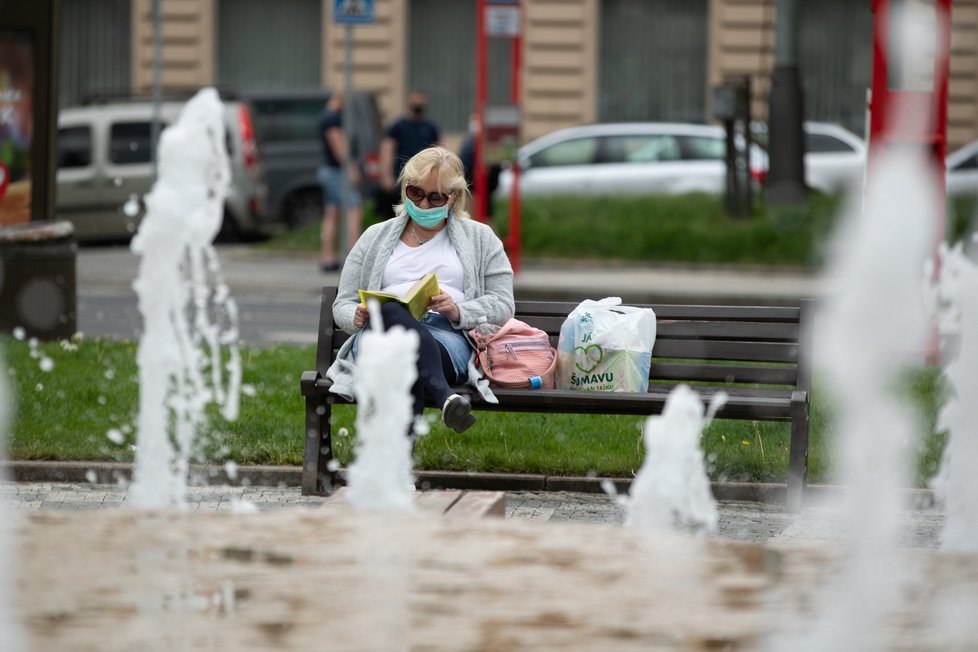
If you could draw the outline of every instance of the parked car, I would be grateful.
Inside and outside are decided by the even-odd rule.
[[[651,123],[608,123],[566,128],[545,135],[521,147],[517,153],[521,168],[520,193],[524,196],[547,195],[614,195],[679,194],[691,192],[722,193],[725,187],[725,133],[723,127],[695,124]],[[756,181],[760,180],[767,165],[767,154],[759,147],[751,146],[751,172]],[[513,183],[512,169],[504,169],[500,175],[497,196],[509,196]]]
[[[154,108],[150,101],[129,101],[95,104],[61,110],[59,116],[57,149],[56,210],[58,218],[70,221],[79,240],[127,239],[134,234],[145,212],[141,200],[137,214],[129,215],[123,208],[133,195],[140,199],[151,190],[153,179],[150,146]],[[224,102],[226,143],[231,165],[231,183],[226,201],[221,237],[227,239],[268,234],[272,222],[266,210],[266,186],[255,143],[251,115],[247,105],[239,102]],[[161,105],[161,126],[165,127],[177,120],[182,102],[165,101]]]
[[[822,122],[806,121],[803,125],[805,150],[804,157],[806,184],[811,188],[827,194],[837,194],[851,191],[860,187],[863,181],[865,170],[867,148],[863,139],[838,124]],[[768,144],[767,124],[762,123],[753,123],[751,127],[752,138],[767,150]]]
[[[967,196],[978,197],[978,139],[947,155],[946,164],[946,172],[947,192],[948,196]]]
[[[258,147],[266,173],[270,212],[291,228],[322,217],[322,195],[315,173],[322,160],[322,140],[318,126],[319,118],[331,94],[328,90],[312,89],[308,90],[259,90],[243,91],[236,96],[250,105],[254,116]],[[372,93],[357,91],[353,96],[355,154],[362,170],[360,190],[364,198],[374,197],[379,187],[379,148],[383,136],[380,116],[375,97]]]

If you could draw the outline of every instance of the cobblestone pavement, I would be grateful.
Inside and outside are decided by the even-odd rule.
[[[840,516],[828,507],[810,507],[797,514],[786,514],[780,505],[724,501],[719,503],[719,525],[714,537],[720,539],[776,545],[836,542],[846,540],[846,530]],[[601,494],[565,492],[507,492],[506,518],[539,522],[578,522],[622,525],[626,511],[614,498]],[[22,511],[115,509],[126,503],[128,495],[125,486],[92,484],[0,482],[0,499]],[[293,507],[317,507],[325,501],[322,497],[302,496],[298,487],[247,487],[206,486],[188,488],[186,506],[193,511],[265,511]],[[904,513],[897,544],[903,547],[918,548],[937,548],[944,516],[936,509],[908,508]]]

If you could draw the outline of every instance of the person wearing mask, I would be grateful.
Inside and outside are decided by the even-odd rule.
[[[406,113],[390,125],[381,144],[380,153],[381,186],[382,194],[377,207],[378,212],[382,217],[390,218],[395,215],[393,207],[401,202],[400,193],[396,183],[407,160],[425,148],[439,144],[440,134],[438,127],[425,117],[428,105],[426,93],[419,90],[412,90],[408,95]]]
[[[351,161],[344,160],[347,154],[346,140],[342,124],[343,103],[344,99],[342,93],[336,92],[329,99],[319,121],[319,127],[323,156],[323,161],[317,171],[318,179],[322,189],[324,211],[320,237],[320,268],[324,273],[339,270],[340,264],[337,248],[337,234],[340,217],[340,205],[346,192],[346,251],[351,248],[360,235],[362,216],[360,195],[358,190],[359,178],[359,169],[351,150]]]
[[[401,303],[389,302],[380,305],[384,329],[400,326],[419,335],[418,379],[413,388],[415,422],[421,416],[426,395],[441,409],[444,424],[461,433],[476,423],[468,398],[452,391],[454,385],[468,382],[486,401],[496,402],[486,381],[475,367],[476,349],[468,333],[483,317],[491,324],[501,325],[514,316],[513,271],[500,240],[489,226],[470,219],[465,211],[466,185],[461,162],[455,154],[441,147],[426,148],[408,160],[399,177],[401,200],[395,208],[396,217],[369,227],[353,247],[343,267],[333,310],[336,325],[353,336],[342,346],[326,375],[333,383],[330,391],[349,398],[353,396],[353,375],[360,344],[360,333],[371,322],[367,307],[359,302],[359,289],[401,294],[425,274],[435,272],[440,292],[431,298],[426,315],[417,321]]]

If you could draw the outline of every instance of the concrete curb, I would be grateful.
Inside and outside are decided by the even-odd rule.
[[[417,470],[415,474],[420,489],[460,489],[464,490],[604,493],[602,485],[606,480],[611,482],[619,494],[628,493],[631,479],[564,476],[549,476],[534,474],[489,473]],[[0,461],[0,476],[26,483],[61,482],[70,483],[114,484],[131,481],[133,464],[127,463],[60,461]],[[301,466],[240,466],[232,468],[221,465],[191,465],[191,484],[212,485],[289,487],[301,485]],[[723,501],[739,501],[772,504],[784,504],[786,489],[784,484],[766,483],[712,482],[711,487],[715,499]],[[932,491],[925,489],[906,489],[905,504],[912,509],[932,509],[937,503]],[[829,485],[808,485],[806,503],[817,504],[838,495],[841,487]]]

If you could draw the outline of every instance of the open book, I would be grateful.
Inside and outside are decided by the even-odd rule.
[[[366,305],[367,299],[374,299],[381,303],[393,301],[405,305],[414,318],[420,320],[427,310],[431,297],[440,293],[436,273],[428,273],[420,279],[402,295],[377,291],[359,290],[360,303]]]

